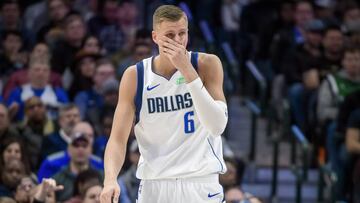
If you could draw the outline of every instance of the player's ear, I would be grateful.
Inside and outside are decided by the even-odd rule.
[[[152,38],[155,44],[158,44],[158,41],[156,32],[153,30],[152,33]]]

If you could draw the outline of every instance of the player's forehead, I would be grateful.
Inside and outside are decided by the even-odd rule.
[[[157,31],[162,32],[174,32],[183,31],[181,30],[187,31],[188,27],[188,23],[186,19],[183,16],[180,20],[176,21],[163,20],[162,22],[157,25]]]

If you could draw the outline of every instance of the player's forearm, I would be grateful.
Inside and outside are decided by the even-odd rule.
[[[104,185],[117,181],[117,177],[123,165],[125,157],[126,150],[126,145],[119,143],[118,144],[116,139],[111,140],[110,138],[106,147],[104,158],[104,164],[105,164],[104,168],[105,172]]]
[[[195,107],[196,112],[201,123],[212,135],[216,136],[222,134],[225,129],[227,122],[228,118],[227,113],[227,106],[225,102],[221,101],[215,101],[208,92],[204,86],[200,78],[199,77],[187,85],[190,93]]]

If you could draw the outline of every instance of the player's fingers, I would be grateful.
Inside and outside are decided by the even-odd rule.
[[[174,46],[179,47],[183,47],[182,44],[170,38],[165,36],[163,39],[163,41],[167,42],[174,45]]]
[[[100,198],[100,202],[103,203],[111,203],[111,199],[113,195],[114,191],[114,189],[113,188],[109,189],[104,188],[102,192],[101,193]]]
[[[164,47],[163,48],[164,52],[165,52],[171,55],[174,55],[176,52],[168,48]]]
[[[118,201],[120,194],[120,190],[117,188],[116,188],[113,195],[113,203],[118,203]]]
[[[62,185],[57,185],[54,189],[54,191],[59,191],[64,189],[64,186]]]
[[[179,49],[180,49],[180,48],[168,42],[164,41],[162,41],[161,44],[162,46],[170,49],[175,51]]]

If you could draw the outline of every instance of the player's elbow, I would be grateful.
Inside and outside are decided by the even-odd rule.
[[[211,125],[209,125],[208,130],[212,136],[218,136],[222,135],[226,128],[227,123],[227,119],[225,116],[224,118],[218,119],[217,122]]]

